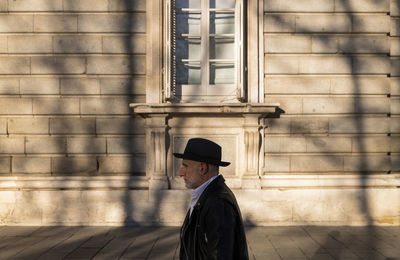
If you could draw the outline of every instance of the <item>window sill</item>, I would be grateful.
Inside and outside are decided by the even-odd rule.
[[[133,109],[133,113],[145,117],[147,117],[153,114],[168,114],[177,116],[196,115],[200,114],[213,115],[222,115],[226,116],[233,115],[260,114],[264,116],[272,114],[276,114],[278,111],[279,103],[233,103],[229,104],[225,103],[221,104],[217,103],[213,104],[187,103],[174,104],[170,103],[155,104],[147,103],[131,103],[130,105]]]

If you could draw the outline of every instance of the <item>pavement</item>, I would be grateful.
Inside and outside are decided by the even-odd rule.
[[[67,227],[63,226],[45,227],[0,226],[0,259],[47,259],[51,260],[64,259],[155,259],[159,260],[179,258],[179,227]],[[318,259],[325,260],[334,259],[400,259],[400,227],[346,227],[292,226],[290,227],[246,227],[246,233],[248,244],[250,259],[264,260],[285,259]]]

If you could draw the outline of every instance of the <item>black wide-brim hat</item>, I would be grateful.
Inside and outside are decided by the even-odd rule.
[[[224,167],[230,165],[230,162],[221,161],[221,146],[207,139],[199,138],[193,138],[189,140],[183,154],[177,153],[173,153],[174,156],[178,158],[186,159],[195,161],[202,162]]]

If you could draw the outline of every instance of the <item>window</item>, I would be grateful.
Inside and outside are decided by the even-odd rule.
[[[173,102],[198,102],[202,103],[225,102],[238,102],[244,98],[243,82],[244,72],[243,51],[244,47],[243,38],[244,32],[243,19],[244,13],[243,0],[166,0],[165,36],[166,42],[164,71],[165,95],[165,100]]]

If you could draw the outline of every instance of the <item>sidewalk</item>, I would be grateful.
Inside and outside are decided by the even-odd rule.
[[[51,260],[64,259],[155,259],[159,260],[170,259],[178,259],[179,237],[179,227],[8,227],[0,227],[0,259],[47,259]],[[249,247],[250,259],[264,260],[285,259],[319,259],[323,260],[336,259],[400,259],[400,227],[334,227],[298,226],[296,227],[247,227],[246,231]]]

